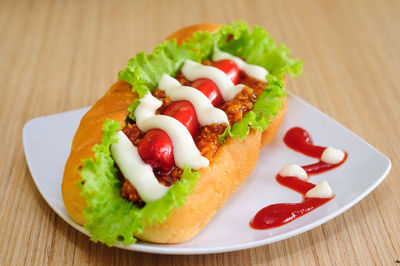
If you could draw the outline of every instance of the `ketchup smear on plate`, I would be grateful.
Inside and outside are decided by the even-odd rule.
[[[250,222],[250,226],[254,229],[268,229],[277,227],[288,223],[328,202],[333,198],[306,198],[305,195],[309,190],[315,187],[315,185],[309,182],[302,180],[297,177],[283,177],[278,174],[276,177],[278,183],[303,195],[303,201],[298,203],[282,203],[270,205],[262,209],[254,216]],[[323,147],[314,145],[312,140],[307,131],[299,127],[294,127],[287,132],[283,139],[286,145],[294,150],[314,158],[320,158],[326,147]],[[345,156],[341,162],[337,164],[331,164],[321,161],[310,165],[302,166],[309,176],[327,171],[337,167],[344,163],[348,156],[345,152]]]

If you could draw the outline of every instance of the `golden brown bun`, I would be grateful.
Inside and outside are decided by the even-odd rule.
[[[85,220],[83,216],[83,211],[86,207],[86,200],[80,195],[81,191],[76,183],[82,180],[78,170],[83,166],[82,160],[88,158],[93,158],[94,156],[92,149],[95,144],[100,144],[102,136],[102,127],[106,118],[117,120],[123,125],[126,118],[129,114],[127,110],[128,106],[132,103],[136,95],[132,92],[130,84],[123,81],[118,81],[112,86],[102,98],[98,100],[95,104],[85,115],[81,120],[78,128],[75,134],[71,147],[71,152],[66,164],[64,171],[64,175],[62,185],[62,193],[65,206],[68,212],[75,221],[80,224],[84,224]]]
[[[182,208],[173,210],[171,216],[165,221],[145,228],[142,234],[136,237],[146,241],[158,243],[176,243],[186,241],[200,231],[223,205],[227,199],[231,196],[250,174],[256,165],[258,158],[259,149],[270,141],[276,133],[285,113],[285,103],[284,108],[272,122],[268,129],[262,133],[252,130],[248,136],[241,142],[236,138],[229,138],[217,151],[209,167],[199,169],[200,177],[193,194],[189,195],[188,200]],[[123,81],[117,81],[109,90],[88,112],[82,119],[73,141],[70,156],[65,167],[62,190],[65,205],[68,212],[76,223],[83,224],[85,220],[82,213],[86,206],[85,200],[80,194],[80,190],[76,183],[81,180],[78,169],[82,166],[82,159],[93,157],[92,146],[97,143],[101,143],[101,129],[105,119],[108,118],[116,120],[123,124],[128,114],[127,108],[137,96],[131,92],[131,86]],[[193,32],[200,30],[214,32],[221,26],[214,24],[202,24],[185,28],[168,37],[168,39],[176,38],[179,43],[192,36]]]
[[[187,39],[191,37],[192,37],[193,33],[199,31],[207,31],[212,33],[217,31],[220,27],[220,25],[218,24],[197,24],[199,25],[194,25],[186,27],[172,34],[165,39],[169,40],[176,39],[178,44],[180,44]]]

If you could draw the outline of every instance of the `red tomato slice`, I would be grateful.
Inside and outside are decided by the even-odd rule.
[[[211,102],[215,107],[219,106],[223,103],[223,99],[221,94],[218,88],[214,82],[209,79],[201,78],[203,79],[198,79],[193,82],[190,86],[195,88],[202,92]]]
[[[220,69],[221,70],[227,74],[227,75],[232,81],[235,85],[238,84],[240,77],[240,71],[237,65],[237,64],[230,60],[226,59],[225,59],[213,63],[213,66]]]
[[[162,130],[158,129],[150,129],[145,135],[138,145],[138,152],[143,161],[148,164],[157,172],[162,174],[166,174],[170,172],[174,165],[173,148],[172,142],[166,132]]]
[[[197,135],[199,131],[199,123],[198,121],[196,112],[193,106],[189,101],[183,100],[182,101],[178,101],[171,103],[166,110],[165,109],[164,115],[170,116],[176,119],[182,123],[189,131],[194,139]]]

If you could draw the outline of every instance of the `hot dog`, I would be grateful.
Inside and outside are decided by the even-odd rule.
[[[235,43],[235,31],[243,30],[243,38],[248,38],[248,25],[237,23],[224,26],[209,24],[204,24],[186,28],[172,35],[167,39],[176,39],[179,46],[171,42],[164,44],[166,57],[156,49],[154,57],[161,62],[174,57],[171,50],[188,57],[181,60],[179,67],[173,67],[170,74],[175,73],[176,77],[163,75],[154,79],[157,83],[153,87],[157,88],[144,93],[141,89],[147,78],[138,74],[137,68],[127,68],[120,73],[120,79],[109,90],[88,112],[82,119],[71,146],[71,153],[65,167],[62,189],[65,206],[72,218],[91,232],[93,240],[98,240],[111,245],[121,236],[126,244],[132,243],[136,238],[157,243],[177,243],[187,240],[197,233],[222,206],[227,199],[250,174],[257,161],[259,149],[270,141],[277,131],[284,115],[286,102],[282,82],[283,73],[276,74],[274,79],[267,82],[248,75],[241,64],[250,69],[257,66],[247,64],[238,57],[212,60],[210,54],[201,53],[196,49],[215,46],[214,35],[204,32],[215,32],[223,37],[227,47]],[[157,196],[146,194],[142,183],[130,184],[127,170],[132,167],[124,162],[125,148],[121,146],[125,138],[139,164],[137,169],[144,169],[143,176],[149,174],[157,178],[159,183],[150,185],[161,194]],[[207,112],[221,115],[221,119],[210,118],[198,110],[206,110],[201,104],[182,99],[178,92],[174,97],[172,90],[178,91],[183,88],[191,91],[192,97],[205,98],[210,102]],[[299,73],[301,69],[301,62],[288,58],[288,52],[284,50],[278,63],[285,66],[271,70]],[[199,73],[208,68],[218,69],[216,74],[225,76],[225,84],[207,77],[194,75],[192,69],[200,69]],[[151,56],[144,58],[139,55],[132,62],[136,65],[153,60]],[[201,44],[205,47],[193,43],[195,39],[203,40],[205,36],[214,42]],[[192,54],[201,55],[202,65],[189,60]],[[182,132],[178,134],[166,121],[173,123]],[[183,150],[191,158],[199,158],[193,161],[179,154]],[[271,113],[261,103],[266,97]],[[279,47],[272,46],[270,53],[278,53]],[[182,148],[182,137],[191,145]],[[237,89],[235,96],[225,88]],[[258,28],[256,33],[270,38]],[[146,69],[141,73],[157,75]],[[150,109],[157,113],[149,116]],[[237,85],[243,82],[249,86]],[[158,123],[166,123],[164,128]],[[185,150],[196,149],[191,153]]]

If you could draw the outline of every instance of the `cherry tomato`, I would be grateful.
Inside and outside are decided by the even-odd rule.
[[[215,83],[209,79],[202,78],[194,81],[190,86],[195,88],[203,93],[211,102],[215,107],[219,106],[223,103],[223,99],[219,90]]]
[[[159,129],[150,129],[145,135],[138,145],[138,152],[143,161],[151,166],[155,172],[162,174],[168,174],[172,169],[174,165],[173,146],[172,142],[167,133]],[[199,133],[199,124],[195,110],[192,104],[187,101],[178,101],[173,103],[165,110],[164,114],[172,117],[178,120],[186,127],[187,127],[193,138]]]
[[[170,104],[166,110],[165,109],[164,115],[170,116],[176,119],[182,123],[189,131],[194,139],[197,135],[199,131],[199,123],[198,121],[196,112],[193,106],[189,101],[183,100],[181,101],[177,101]]]
[[[145,135],[138,145],[138,152],[143,161],[148,164],[157,172],[164,174],[168,174],[174,166],[173,147],[172,142],[166,132],[162,130],[158,129],[150,129]]]
[[[237,64],[230,60],[226,59],[225,59],[213,63],[213,66],[218,68],[227,74],[227,75],[232,81],[235,85],[239,82],[240,76],[240,71],[237,65]]]

